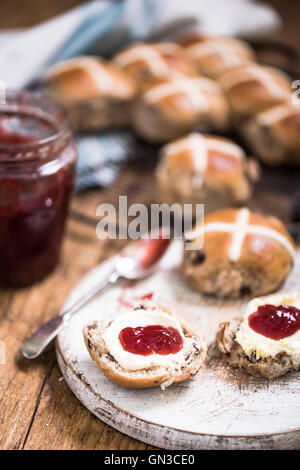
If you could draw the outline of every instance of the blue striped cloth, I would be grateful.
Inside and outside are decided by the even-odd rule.
[[[128,132],[109,132],[98,135],[77,136],[78,155],[77,168],[77,179],[75,188],[76,192],[82,191],[94,187],[109,187],[114,181],[121,167],[129,158],[131,154],[133,145],[133,136]]]
[[[130,29],[120,28],[125,7],[126,1],[94,1],[82,7],[82,20],[75,32],[71,35],[52,60],[51,65],[60,61],[82,54],[96,54],[108,56],[129,42],[145,38],[150,32],[152,25],[151,16],[153,19],[153,0],[130,0],[140,21],[132,22]],[[108,187],[113,183],[120,169],[130,156],[133,143],[133,138],[129,132],[122,131],[88,135],[77,135],[78,152],[76,192],[82,191],[94,187]]]

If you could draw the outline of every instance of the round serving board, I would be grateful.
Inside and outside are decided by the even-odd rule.
[[[109,289],[90,303],[73,317],[69,325],[59,336],[57,342],[57,356],[60,368],[70,388],[82,403],[98,418],[127,435],[158,447],[169,449],[300,449],[300,374],[290,374],[272,381],[252,377],[243,372],[229,367],[216,349],[214,342],[217,327],[220,322],[239,316],[243,304],[239,301],[227,301],[204,297],[188,288],[178,272],[181,255],[181,242],[174,242],[156,274],[138,284],[129,286],[119,285]],[[194,327],[205,333],[209,347],[208,359],[203,367],[194,378],[171,386],[164,391],[159,388],[139,390],[130,390],[111,383],[93,363],[83,342],[82,329],[85,324],[96,319],[108,321],[126,310],[119,298],[131,303],[138,302],[137,298],[149,292],[158,293],[160,302],[172,307]],[[89,274],[73,291],[67,303],[71,302],[89,286],[101,279],[111,267],[111,259]],[[300,252],[294,271],[286,283],[285,290],[295,290],[300,276]]]

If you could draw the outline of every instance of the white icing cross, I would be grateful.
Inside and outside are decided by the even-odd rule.
[[[240,70],[236,70],[230,73],[231,72],[226,73],[222,78],[222,83],[225,88],[230,88],[238,84],[249,81],[251,78],[254,78],[261,82],[270,93],[270,94],[280,98],[288,96],[288,91],[283,88],[275,79],[272,74],[262,68],[254,66],[250,66]],[[249,71],[250,76],[247,74]]]
[[[239,147],[232,143],[224,141],[221,141],[213,137],[205,137],[196,133],[192,133],[187,137],[176,142],[166,145],[164,149],[165,154],[170,155],[178,153],[178,152],[190,150],[193,156],[194,165],[196,172],[203,175],[206,169],[209,150],[215,150],[225,154],[229,154],[239,159],[245,157],[243,150]]]
[[[229,259],[235,262],[239,260],[241,253],[245,237],[247,234],[251,234],[270,238],[276,241],[284,247],[288,251],[294,261],[296,254],[296,250],[286,237],[274,229],[265,226],[248,224],[250,213],[249,209],[243,208],[237,213],[236,223],[216,222],[212,222],[204,225],[204,233],[221,232],[232,232],[232,240],[229,249]]]
[[[258,115],[258,121],[266,125],[270,125],[279,121],[291,115],[299,113],[299,109],[295,107],[290,106],[285,103],[271,108],[263,112]]]
[[[169,68],[164,60],[161,56],[159,52],[154,47],[146,45],[138,45],[120,53],[120,54],[115,57],[115,63],[121,66],[126,66],[131,64],[139,60],[143,60],[147,65],[153,74],[158,77],[163,76],[168,76],[169,72]]]
[[[194,133],[183,139],[182,139],[177,142],[167,145],[164,150],[167,155],[175,154],[183,151],[190,150],[192,153],[195,170],[201,174],[204,174],[207,164],[207,155],[208,151],[205,140],[201,135]]]
[[[206,56],[212,54],[216,54],[214,53],[220,54],[224,62],[228,66],[232,66],[232,67],[240,65],[241,62],[238,55],[232,46],[226,43],[222,43],[213,41],[206,41],[208,42],[199,43],[189,46],[187,49],[190,56],[196,58]]]
[[[202,78],[197,78],[189,79],[177,74],[177,78],[175,78],[170,82],[155,86],[145,93],[144,96],[145,100],[152,104],[161,100],[161,99],[181,92],[186,94],[196,109],[208,108],[209,104],[207,98],[203,92],[206,91],[214,91],[218,90],[218,86],[215,83],[208,79]]]

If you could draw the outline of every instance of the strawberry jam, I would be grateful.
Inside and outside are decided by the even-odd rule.
[[[256,332],[274,340],[279,340],[291,336],[299,330],[300,326],[300,310],[295,307],[286,305],[275,306],[275,305],[266,304],[258,308],[258,310],[249,316],[248,321],[249,326]]]
[[[131,353],[146,356],[157,354],[162,355],[175,354],[183,348],[183,339],[179,332],[174,327],[165,327],[158,325],[149,325],[151,326],[133,328],[129,327],[122,330],[119,335],[119,339],[124,349],[125,350]]]
[[[6,104],[0,104],[0,264],[0,286],[25,286],[40,280],[50,273],[58,261],[67,213],[75,176],[76,148],[65,113],[60,107],[44,96],[36,93],[22,92],[8,94]]]

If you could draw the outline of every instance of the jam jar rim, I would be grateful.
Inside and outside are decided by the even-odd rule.
[[[16,150],[16,152],[23,152],[25,153],[58,142],[63,139],[67,139],[73,135],[73,131],[66,108],[47,93],[42,91],[20,90],[14,90],[10,89],[6,90],[5,97],[11,99],[21,97],[37,100],[37,103],[32,105],[28,104],[21,105],[17,103],[0,103],[0,112],[7,110],[11,110],[11,112],[25,111],[27,110],[29,115],[48,120],[51,125],[51,122],[56,130],[50,136],[43,138],[34,140],[33,142],[25,143],[10,143],[0,144],[0,150]],[[15,159],[10,157],[4,157],[0,155],[0,164],[22,164],[22,165],[35,160],[42,160],[42,157],[37,155],[19,159]],[[42,111],[38,106],[38,100],[46,102],[55,109],[55,111],[61,114],[61,119],[62,123],[54,120],[51,115],[51,111],[47,112]]]

